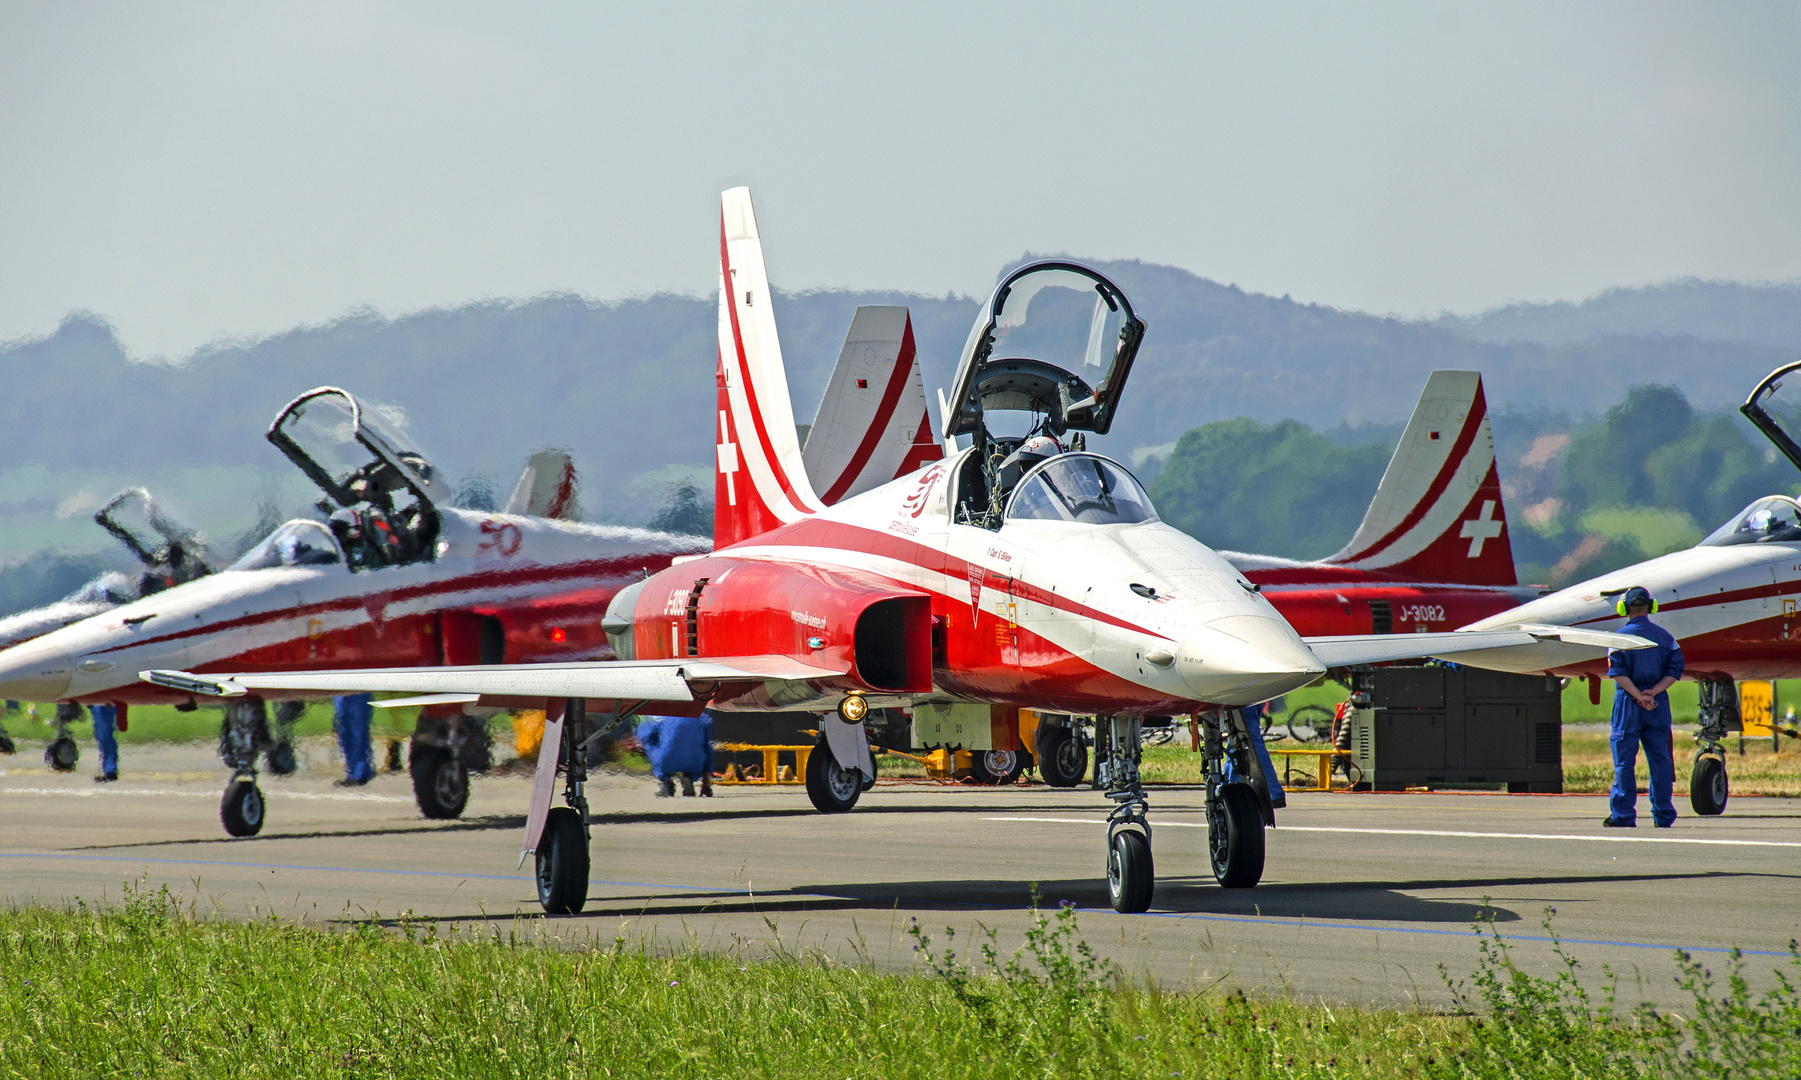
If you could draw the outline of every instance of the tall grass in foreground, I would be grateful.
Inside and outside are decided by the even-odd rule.
[[[677,1077],[1313,1077],[1790,1076],[1801,1068],[1795,986],[1755,1002],[1735,972],[1721,998],[1693,962],[1680,961],[1697,1005],[1685,1023],[1641,1009],[1626,1017],[1592,1004],[1574,979],[1575,963],[1550,980],[1529,976],[1514,964],[1490,926],[1471,987],[1453,986],[1468,1008],[1454,1013],[1340,1008],[1231,994],[1173,994],[1130,984],[1080,940],[1073,908],[1037,915],[1019,954],[1002,958],[989,934],[978,933],[972,963],[913,923],[908,931],[923,961],[919,975],[884,975],[797,956],[757,961],[692,951],[663,957],[622,942],[578,952],[542,948],[513,935],[445,935],[404,920],[396,933],[366,923],[341,933],[275,922],[215,923],[182,911],[164,892],[130,893],[122,906],[61,912],[38,908],[0,914],[0,1074],[10,1077],[110,1076]]]

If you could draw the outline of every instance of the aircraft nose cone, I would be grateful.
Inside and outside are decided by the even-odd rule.
[[[1326,669],[1284,621],[1259,615],[1239,615],[1214,620],[1186,638],[1178,651],[1178,669],[1199,700],[1226,705],[1247,705],[1288,692],[1321,676]]]
[[[72,658],[59,650],[35,647],[33,642],[0,651],[0,699],[45,702],[58,700],[68,692],[73,675]]]

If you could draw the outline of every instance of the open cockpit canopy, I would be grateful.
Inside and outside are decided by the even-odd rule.
[[[1784,543],[1801,542],[1801,507],[1796,500],[1785,496],[1771,496],[1756,500],[1732,519],[1701,541],[1700,546],[1729,546],[1746,544],[1779,542]]]
[[[95,515],[96,522],[121,542],[146,569],[141,588],[145,595],[160,589],[202,577],[212,573],[212,560],[203,537],[195,531],[170,520],[160,512],[149,492],[143,488],[128,488],[115,495]]]
[[[282,410],[268,431],[268,438],[324,491],[331,501],[320,504],[330,515],[330,530],[353,571],[431,560],[440,524],[436,504],[445,487],[429,457],[380,414],[342,389],[322,386],[300,396]]]
[[[1098,272],[1075,263],[1054,261],[1029,264],[1007,275],[981,310],[966,342],[948,400],[952,413],[945,419],[946,435],[977,434],[982,430],[985,412],[1005,410],[1037,413],[1042,419],[1039,428],[1056,438],[1068,431],[1107,433],[1145,328],[1121,290]]]

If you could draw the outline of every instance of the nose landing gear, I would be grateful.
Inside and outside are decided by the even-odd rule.
[[[231,699],[226,703],[219,750],[220,758],[235,771],[223,794],[220,812],[222,825],[230,836],[242,838],[258,834],[263,826],[266,810],[263,794],[257,784],[256,759],[271,743],[265,705],[259,697]]]
[[[1115,805],[1108,819],[1106,868],[1111,904],[1120,913],[1140,913],[1147,910],[1154,894],[1155,878],[1147,800],[1139,771],[1142,749],[1141,729],[1139,718],[1097,717],[1095,723],[1096,761],[1096,782]]]
[[[1695,736],[1696,750],[1690,785],[1691,804],[1696,814],[1703,816],[1716,816],[1723,813],[1729,797],[1729,782],[1726,769],[1724,739],[1739,720],[1738,701],[1735,682],[1728,679],[1704,679],[1699,684],[1699,701],[1698,718],[1700,727]]]

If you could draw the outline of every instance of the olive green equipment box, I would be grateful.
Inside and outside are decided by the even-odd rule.
[[[1356,789],[1381,791],[1421,788],[1505,787],[1508,792],[1562,792],[1561,685],[1557,678],[1441,666],[1380,668],[1357,673],[1348,733],[1349,773]]]

